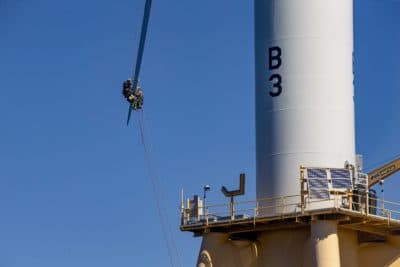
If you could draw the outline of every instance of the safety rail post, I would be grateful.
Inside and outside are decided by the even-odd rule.
[[[254,209],[253,221],[253,225],[256,225],[256,219],[258,211],[258,207],[256,206]]]
[[[209,218],[208,207],[205,207],[205,212],[206,226],[210,225],[209,224]]]
[[[186,206],[185,213],[186,217],[185,215],[186,222],[190,222],[191,218],[191,209],[190,205],[190,201],[189,197],[186,201]]]
[[[233,196],[231,196],[230,205],[230,210],[231,220],[232,220],[236,219],[234,217],[234,200]]]
[[[186,209],[186,222],[190,222],[190,221],[192,218],[190,213],[190,209]]]
[[[383,196],[382,197],[382,210],[385,210],[385,201]],[[383,192],[382,194],[383,195]]]
[[[387,221],[389,227],[390,225],[392,211],[391,210],[387,210]]]
[[[302,164],[300,167],[300,185],[301,201],[301,213],[304,214],[305,207],[305,203],[304,190],[303,191],[305,182],[304,173],[305,168]]]
[[[259,212],[259,202],[260,201],[256,200],[255,215],[254,213],[255,216],[254,217],[258,216]]]
[[[285,212],[285,196],[281,196],[281,213],[284,214]]]
[[[349,208],[352,212],[353,208],[353,194],[354,193],[350,192],[347,194],[349,204]]]
[[[335,209],[338,209],[338,195],[336,191],[334,193],[334,205]]]

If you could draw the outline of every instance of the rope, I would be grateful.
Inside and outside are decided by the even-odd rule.
[[[166,202],[162,200],[166,199],[164,195],[165,190],[162,188],[162,184],[159,175],[154,166],[154,160],[152,156],[151,145],[148,141],[147,135],[148,129],[143,110],[138,111],[138,126],[139,126],[141,142],[143,146],[148,175],[150,179],[154,196],[156,202],[157,212],[160,220],[163,237],[166,246],[171,267],[174,267],[174,259],[176,255],[176,257],[178,264],[177,266],[182,266],[180,262],[180,255],[176,245],[170,224],[168,220],[168,216],[164,213],[167,211],[161,204]]]

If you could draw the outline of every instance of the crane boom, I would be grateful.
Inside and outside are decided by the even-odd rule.
[[[398,158],[368,173],[368,187],[371,187],[376,184],[390,176],[400,170],[400,158]]]

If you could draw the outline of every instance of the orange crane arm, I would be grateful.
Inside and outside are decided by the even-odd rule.
[[[389,163],[382,166],[368,173],[368,187],[371,187],[376,184],[390,176],[400,170],[400,158],[394,160]]]

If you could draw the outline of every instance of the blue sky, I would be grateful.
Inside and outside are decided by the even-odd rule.
[[[168,259],[151,184],[147,172],[137,127],[125,127],[127,107],[120,95],[120,83],[131,75],[136,49],[144,1],[110,1],[0,0],[0,186],[0,266],[14,267],[115,266],[168,266]],[[180,189],[184,188],[188,195],[201,192],[202,185],[209,183],[212,187],[209,197],[210,201],[222,201],[219,186],[236,187],[239,172],[247,172],[247,198],[253,200],[255,189],[254,78],[252,1],[160,1],[154,0],[152,14],[140,82],[146,93],[145,114],[148,124],[154,167],[160,175],[163,207],[169,218],[182,266],[194,266],[201,240],[178,230]],[[355,7],[355,47],[357,152],[364,155],[366,168],[400,154],[400,89],[400,1],[357,0]],[[396,189],[400,184],[400,174],[385,183],[385,197],[400,201]]]

